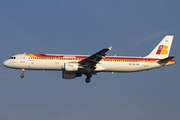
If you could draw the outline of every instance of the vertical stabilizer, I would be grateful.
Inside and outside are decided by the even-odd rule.
[[[173,39],[174,36],[170,35],[168,35],[163,38],[163,39],[154,49],[148,56],[145,57],[147,58],[167,58],[168,57],[170,52],[171,46]]]

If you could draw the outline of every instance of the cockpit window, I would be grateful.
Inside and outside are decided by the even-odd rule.
[[[16,59],[16,57],[10,57],[10,59]]]

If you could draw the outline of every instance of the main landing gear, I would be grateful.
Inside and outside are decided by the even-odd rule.
[[[25,69],[22,69],[22,74],[19,76],[22,78],[24,78],[24,75]]]
[[[92,75],[93,74],[90,73],[86,74],[87,78],[85,79],[86,83],[89,83],[90,81],[90,77],[91,79]]]

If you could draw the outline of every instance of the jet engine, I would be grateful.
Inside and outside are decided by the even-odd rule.
[[[77,71],[78,69],[78,63],[64,63],[64,70],[67,71]]]
[[[64,79],[73,79],[73,78],[82,76],[83,75],[78,73],[66,71],[62,71],[62,75]]]

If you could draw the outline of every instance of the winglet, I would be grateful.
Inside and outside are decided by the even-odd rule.
[[[112,46],[107,49],[111,50],[112,48]]]

